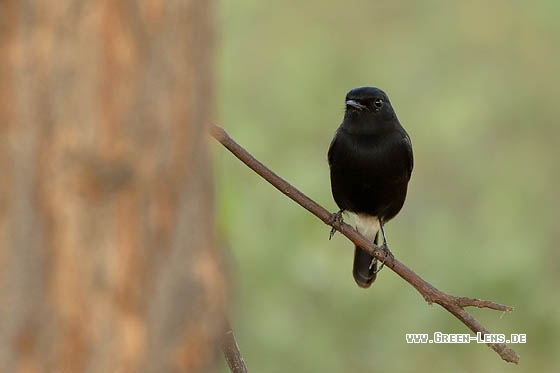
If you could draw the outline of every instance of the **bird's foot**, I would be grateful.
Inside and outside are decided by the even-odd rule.
[[[377,274],[384,266],[388,258],[391,257],[391,262],[395,261],[394,260],[394,256],[392,252],[390,250],[386,242],[385,242],[381,245],[381,249],[385,252],[385,256],[380,265],[379,268],[374,271],[374,274]]]
[[[377,258],[373,257],[369,266],[368,270],[371,271],[372,271],[373,268],[373,273],[376,274],[378,272],[376,266],[377,268]]]
[[[331,214],[330,218],[329,219],[328,224],[332,226],[332,228],[330,232],[329,239],[330,240],[335,233],[336,232],[336,228],[337,224],[338,226],[342,232],[344,220],[343,219],[343,210],[339,210],[338,212]]]

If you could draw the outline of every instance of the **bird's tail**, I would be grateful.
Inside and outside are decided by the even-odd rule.
[[[372,261],[374,257],[356,245],[355,250],[353,268],[353,276],[356,282],[360,287],[365,288],[369,288],[376,278],[377,260],[374,261],[373,266]],[[376,234],[374,241],[376,245],[378,242],[378,234]]]

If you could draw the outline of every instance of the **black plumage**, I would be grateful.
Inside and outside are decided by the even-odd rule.
[[[350,91],[346,97],[346,108],[343,122],[337,130],[331,143],[328,153],[332,193],[335,201],[341,210],[356,213],[356,226],[359,232],[378,244],[378,231],[383,229],[383,225],[398,214],[404,203],[413,166],[413,158],[411,141],[405,129],[401,126],[386,94],[381,89],[370,87],[358,87]],[[377,271],[376,259],[356,246],[353,270],[354,279],[359,286],[368,288],[375,279]]]

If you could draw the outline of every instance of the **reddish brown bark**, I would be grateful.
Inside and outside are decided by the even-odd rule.
[[[41,371],[76,372],[210,371],[218,355],[226,293],[225,282],[214,246],[212,192],[204,126],[209,122],[212,104],[211,79],[213,43],[212,2],[190,0],[178,2],[156,1],[110,1],[86,2],[75,0],[21,2],[12,0],[0,2],[0,6],[0,220],[0,372],[30,372]]]

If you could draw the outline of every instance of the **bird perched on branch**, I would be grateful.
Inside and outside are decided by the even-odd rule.
[[[333,215],[333,219],[341,221],[343,212],[347,211],[356,214],[356,230],[377,245],[380,230],[383,238],[383,248],[386,252],[385,259],[392,255],[387,245],[384,229],[384,224],[397,215],[404,203],[413,167],[413,155],[411,141],[406,131],[400,124],[387,96],[382,90],[372,87],[357,87],[346,94],[344,119],[335,134],[329,148],[328,155],[332,193],[340,211]],[[377,268],[377,259],[356,246],[354,255],[353,272],[354,279],[360,287],[367,288],[372,284],[385,261]]]

